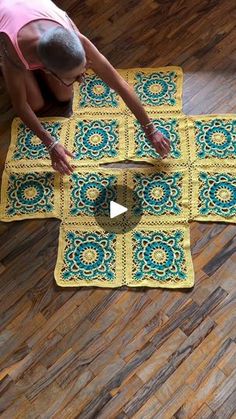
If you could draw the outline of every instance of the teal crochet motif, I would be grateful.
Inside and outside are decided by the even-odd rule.
[[[224,119],[215,118],[210,121],[195,121],[196,139],[197,144],[198,148],[197,156],[203,159],[207,157],[215,157],[223,159],[231,157],[236,157],[236,120],[230,120],[224,121]]]
[[[177,158],[181,157],[181,153],[179,149],[180,147],[180,137],[177,131],[178,125],[178,120],[174,118],[167,121],[161,119],[153,119],[152,121],[157,129],[167,138],[170,140],[171,148],[170,153],[170,157]],[[135,123],[136,133],[135,137],[136,149],[136,155],[139,157],[149,157],[160,158],[160,156],[146,136],[141,127],[141,125],[136,119]]]
[[[117,180],[116,176],[110,175],[106,177],[102,175],[94,173],[88,174],[83,176],[75,173],[73,173],[71,177],[72,181],[71,198],[72,202],[70,212],[71,215],[85,214],[86,215],[109,215],[109,202],[116,199],[116,187]]]
[[[28,173],[26,174],[11,174],[9,178],[10,182],[8,192],[8,199],[11,205],[11,207],[7,210],[9,215],[32,213],[36,212],[41,211],[49,212],[53,210],[52,200],[54,188],[53,184],[54,174],[52,173],[45,173],[42,175],[34,173]]]
[[[105,233],[101,234],[94,232],[82,232],[78,233],[72,232],[68,232],[67,237],[68,245],[65,252],[64,258],[64,262],[67,268],[63,273],[63,280],[70,280],[70,278],[74,278],[88,281],[96,279],[113,281],[115,274],[115,251],[116,235],[113,233]]]
[[[85,82],[81,85],[80,89],[81,93],[81,98],[78,106],[85,107],[89,106],[94,107],[102,107],[107,106],[118,107],[118,103],[117,96],[116,92],[111,90],[109,86],[98,77],[99,76],[94,75],[94,76],[85,77]]]
[[[31,130],[22,122],[19,126],[19,132],[17,140],[17,148],[13,155],[13,159],[17,160],[26,159],[31,159],[35,160],[43,158],[48,158],[48,152],[45,146],[41,140],[37,139]],[[61,127],[60,122],[56,122],[52,123],[42,122],[43,127],[48,133],[52,135],[52,137],[59,141],[60,139],[60,135],[59,131]]]
[[[76,124],[75,143],[74,147],[76,151],[74,152],[76,159],[80,160],[84,159],[89,158],[93,160],[97,160],[104,157],[113,157],[117,156],[118,152],[118,143],[119,141],[117,129],[118,127],[118,122],[115,120],[108,121],[108,120],[96,120],[92,121],[80,121]]]
[[[134,266],[136,266],[136,270],[134,273],[135,280],[139,281],[150,277],[154,280],[165,281],[172,279],[177,280],[184,280],[186,277],[186,272],[183,271],[184,255],[181,243],[183,236],[182,232],[177,230],[169,233],[163,231],[161,232],[152,232],[138,231],[133,234],[134,258]]]
[[[176,103],[175,95],[176,91],[176,83],[175,81],[176,77],[176,73],[173,71],[167,73],[161,72],[152,73],[151,75],[147,75],[142,72],[138,72],[135,76],[135,80],[137,80],[134,85],[135,90],[141,100],[143,104],[158,106],[165,104],[171,105],[175,105]]]
[[[142,203],[135,206],[133,210],[135,215],[144,214],[162,215],[165,214],[180,214],[181,208],[178,204],[182,196],[180,183],[182,179],[182,174],[178,172],[173,173],[169,175],[161,172],[148,176],[137,173],[133,175],[134,183],[134,193],[136,193]]]
[[[236,178],[229,175],[225,173],[213,175],[209,175],[208,173],[202,172],[198,175],[200,179],[203,183],[199,193],[201,205],[200,208],[200,213],[204,215],[213,214],[221,215],[225,217],[230,217],[236,214]]]

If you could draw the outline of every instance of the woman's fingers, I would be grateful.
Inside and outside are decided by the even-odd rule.
[[[66,158],[67,157],[63,157],[61,161],[64,165],[66,168],[68,172],[68,174],[71,174],[72,173],[74,169],[73,168],[69,163]]]
[[[168,145],[164,142],[162,144],[162,149],[164,154],[168,154],[170,150]]]
[[[52,164],[53,169],[57,171],[59,171],[59,166],[57,162],[53,161]]]
[[[169,153],[171,148],[170,145],[170,141],[169,140],[165,140],[165,145],[167,149],[167,150]]]
[[[169,140],[168,140],[163,137],[160,143],[162,154],[165,159],[165,157],[170,151],[170,144]]]
[[[61,163],[61,166],[63,170],[63,174],[65,174],[70,175],[71,173],[71,172],[67,166],[64,161],[59,162]]]
[[[66,174],[70,175],[73,171],[73,170],[66,160],[63,161],[62,158],[61,160],[53,163],[52,166],[55,170],[59,171],[62,174]]]
[[[152,142],[156,150],[163,158],[167,157],[168,154],[170,150],[170,142],[161,132],[157,132],[155,136],[154,137]]]
[[[52,163],[52,167],[61,174],[64,175],[65,173],[65,169],[61,163],[60,161],[55,161]]]
[[[67,160],[66,156],[74,157],[72,153],[63,146],[59,144],[58,144],[54,147],[53,152],[51,158],[52,156],[52,167],[56,170],[62,174],[66,174],[70,175],[74,170],[73,168]]]
[[[71,173],[67,173],[69,174],[72,173],[74,169],[73,168],[69,162],[67,160],[65,156],[63,156],[62,159],[63,159],[63,163],[66,165],[70,172]],[[64,149],[65,155],[67,155],[73,158],[75,157],[70,151],[65,148]]]
[[[56,169],[59,173],[63,175],[64,173],[64,171],[60,163],[61,162],[58,162],[55,167],[56,167]]]
[[[170,150],[170,143],[169,139],[168,139],[165,137],[163,135],[160,141],[163,146],[164,147],[168,150]]]
[[[74,158],[76,156],[72,155],[74,154],[72,153],[68,150],[65,148],[65,153],[69,156]]]
[[[159,141],[161,140],[154,139],[154,145],[156,150],[161,156],[162,158],[163,156],[168,154],[168,149],[165,143],[166,142]]]
[[[170,144],[169,140],[168,140],[164,138],[163,138],[162,142],[167,149],[168,151],[170,148]]]

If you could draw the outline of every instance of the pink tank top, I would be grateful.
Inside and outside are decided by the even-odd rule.
[[[68,16],[66,12],[57,7],[51,0],[0,0],[0,32],[4,32],[10,39],[20,59],[28,70],[38,69],[43,67],[43,65],[33,64],[29,65],[25,59],[19,47],[17,37],[19,30],[24,26],[30,22],[42,19],[50,20],[55,22],[72,31],[73,29]]]

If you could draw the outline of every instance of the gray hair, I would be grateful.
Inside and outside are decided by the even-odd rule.
[[[50,70],[55,71],[69,71],[82,64],[85,59],[85,52],[82,44],[78,36],[73,32],[61,26],[56,26],[45,31],[41,37],[39,41],[38,48],[38,53],[39,57],[44,65]]]

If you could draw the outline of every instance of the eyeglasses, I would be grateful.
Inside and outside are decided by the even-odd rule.
[[[77,80],[79,82],[83,81],[84,78],[86,73],[85,72],[78,76],[70,83],[67,83],[63,81],[63,80],[59,78],[57,74],[50,70],[46,70],[48,71],[55,77],[64,85],[68,87],[72,86]]]

